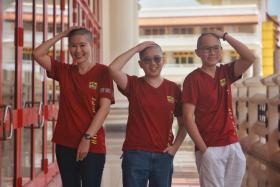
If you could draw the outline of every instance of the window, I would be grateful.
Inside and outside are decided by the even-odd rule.
[[[182,27],[173,27],[172,29],[172,33],[170,34],[173,34],[178,35],[176,34],[180,35],[179,34],[185,35],[183,34],[193,34],[194,32],[194,28],[181,26]]]
[[[23,60],[31,60],[32,58],[32,48],[23,48]]]
[[[175,63],[178,64],[193,64],[194,60],[194,53],[192,52],[177,52],[173,53],[173,58],[175,59]]]

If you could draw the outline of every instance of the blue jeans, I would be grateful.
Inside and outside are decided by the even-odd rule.
[[[173,156],[167,153],[157,153],[142,151],[124,151],[123,156],[122,164],[123,184],[124,187],[146,187],[149,181],[149,187],[170,187],[172,182],[173,166]]]
[[[105,154],[89,153],[83,161],[76,161],[76,157],[77,149],[71,148],[56,144],[56,153],[57,161],[61,176],[63,187],[100,187],[105,161]]]

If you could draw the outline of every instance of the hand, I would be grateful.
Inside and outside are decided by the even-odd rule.
[[[200,150],[201,154],[203,155],[206,151],[208,147],[207,147],[202,150]]]
[[[225,32],[220,31],[222,30],[214,29],[210,29],[209,33],[211,33],[215,35],[219,38],[222,38],[224,33]]]
[[[154,42],[152,41],[146,41],[144,42],[143,42],[135,46],[136,50],[136,52],[140,52],[146,48],[149,47],[158,45]]]
[[[176,153],[178,149],[174,146],[172,145],[173,146],[169,146],[162,152],[166,153],[171,154],[169,155],[175,156]]]
[[[69,27],[69,29],[64,31],[63,33],[63,37],[67,37],[70,32],[77,29],[83,28],[85,27],[79,26],[73,26]]]
[[[90,140],[87,140],[84,138],[83,137],[79,145],[77,150],[76,161],[82,161],[87,155],[89,150],[90,144]]]

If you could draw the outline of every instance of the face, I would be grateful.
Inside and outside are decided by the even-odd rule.
[[[145,73],[146,78],[147,77],[156,78],[154,77],[159,77],[164,63],[163,62],[162,52],[156,47],[152,47],[148,49],[147,49],[144,54],[142,58],[139,62],[140,67],[142,68]]]
[[[202,41],[200,47],[196,50],[196,54],[201,58],[203,65],[210,66],[214,66],[219,62],[221,61],[222,55],[222,50],[220,42],[217,38],[211,35],[205,35],[204,37],[203,35]]]
[[[73,59],[74,60],[75,60],[77,64],[88,63],[92,63],[92,55],[93,55],[92,51],[92,47],[86,35],[76,35],[72,37],[70,41],[69,48],[70,53]]]

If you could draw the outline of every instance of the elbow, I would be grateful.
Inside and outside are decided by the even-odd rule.
[[[35,49],[32,53],[33,59],[37,61],[38,61],[38,60],[40,56],[36,50]]]
[[[251,64],[252,64],[256,61],[256,57],[254,53],[252,52],[248,53],[248,56],[246,57],[246,61],[250,63]]]
[[[256,56],[253,54],[252,54],[249,60],[251,63],[251,64],[255,63],[256,59]]]
[[[117,67],[115,63],[114,65],[114,60],[108,67],[110,72],[116,71],[117,69]]]

